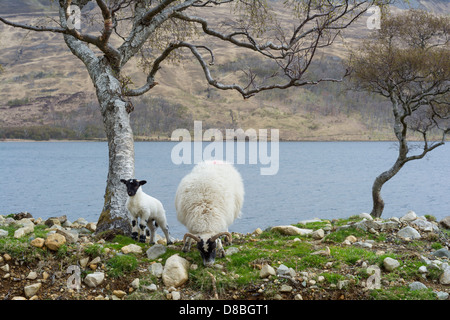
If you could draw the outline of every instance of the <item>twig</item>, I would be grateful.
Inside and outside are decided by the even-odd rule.
[[[207,272],[210,276],[212,281],[212,285],[214,293],[214,298],[218,300],[219,299],[216,286],[216,280],[213,274],[208,271]]]

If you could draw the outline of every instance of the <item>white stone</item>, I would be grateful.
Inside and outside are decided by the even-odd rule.
[[[408,211],[405,215],[400,218],[400,221],[405,222],[409,222],[413,221],[417,219],[417,216],[415,212],[413,211]]]
[[[422,220],[423,219],[417,219],[413,221],[412,220],[411,224],[416,226],[420,229],[419,230],[427,232],[436,231],[436,233],[439,229],[438,227],[431,222]]]
[[[142,253],[142,248],[138,245],[134,244],[130,244],[130,245],[125,246],[121,248],[121,250],[124,254],[133,253],[139,254]]]
[[[289,268],[283,264],[282,264],[277,268],[276,272],[277,276],[286,276],[295,277],[296,275],[296,271],[291,268]]]
[[[173,286],[174,287],[178,287],[184,284],[188,279],[188,272],[190,263],[185,259],[181,257],[177,254],[175,254],[168,258],[166,261],[162,275],[162,279],[164,283],[167,287]]]
[[[391,271],[392,271],[396,268],[400,266],[400,263],[396,260],[392,258],[388,257],[383,260],[383,265],[386,270],[390,272]]]
[[[37,283],[35,284],[34,284],[24,287],[24,292],[26,297],[29,298],[35,295],[40,288],[41,288],[42,284],[43,283]]]
[[[149,270],[150,274],[156,276],[158,278],[160,278],[162,275],[163,271],[163,267],[161,263],[154,263],[149,266]]]
[[[427,273],[428,271],[426,266],[422,266],[420,267],[419,267],[418,271],[421,273]]]
[[[276,226],[271,228],[272,231],[277,231],[285,235],[305,235],[310,234],[314,231],[310,229],[304,229],[289,225],[285,225],[283,226]]]
[[[5,237],[9,236],[8,235],[8,231],[1,229],[0,230],[0,238]]]
[[[446,268],[445,268],[443,272],[439,278],[440,285],[441,284],[446,285],[450,284],[450,268],[448,267]]]
[[[97,286],[101,284],[104,281],[105,275],[103,272],[93,272],[95,273],[88,274],[84,280],[85,284],[92,288]]]
[[[404,239],[410,238],[408,239],[420,239],[421,237],[420,233],[415,229],[409,226],[408,226],[398,231],[397,236]]]
[[[262,278],[266,278],[272,275],[276,275],[275,269],[269,265],[268,264],[264,264],[266,265],[263,265],[260,271],[260,277]]]
[[[280,289],[280,292],[284,293],[288,293],[292,291],[294,289],[290,286],[285,284],[283,284]]]
[[[27,275],[26,279],[31,280],[35,280],[38,276],[36,272],[32,271]]]
[[[10,271],[10,267],[9,264],[5,264],[5,265],[0,267],[0,271],[1,270],[5,272],[9,272]]]
[[[318,240],[322,239],[323,237],[324,239],[325,234],[323,229],[320,229],[313,231],[311,235],[313,239]]]
[[[134,290],[135,288],[135,290],[139,288],[140,284],[140,280],[141,279],[138,278],[134,279],[130,285]]]
[[[16,230],[14,234],[14,238],[18,239],[24,236],[25,235],[30,233],[34,231],[34,224],[32,223],[28,224],[26,224],[26,225]]]
[[[172,297],[172,300],[180,300],[181,296],[180,292],[176,291],[172,291],[171,293]]]

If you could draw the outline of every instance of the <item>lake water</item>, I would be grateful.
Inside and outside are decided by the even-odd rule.
[[[258,227],[264,229],[270,226],[295,223],[299,221],[316,217],[329,219],[344,218],[371,210],[371,186],[376,176],[391,166],[396,158],[396,144],[392,142],[280,142],[279,147],[279,172],[274,175],[260,175],[262,165],[236,164],[243,178],[246,193],[241,219],[235,221],[229,230],[244,233],[251,232]],[[29,211],[35,218],[67,215],[72,222],[81,216],[95,223],[102,209],[108,163],[107,143],[102,142],[0,142],[0,215]],[[402,170],[383,187],[382,194],[386,204],[383,218],[403,215],[409,210],[413,210],[419,215],[432,214],[439,220],[450,214],[450,146],[444,145],[431,152],[426,158],[406,164]],[[166,142],[135,142],[136,179],[144,179],[148,182],[143,188],[145,192],[159,199],[165,207],[172,235],[180,239],[187,229],[176,220],[174,197],[179,182],[191,169],[193,165],[174,165],[171,159],[171,152],[176,143]]]

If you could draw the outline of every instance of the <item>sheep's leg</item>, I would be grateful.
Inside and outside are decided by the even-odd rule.
[[[139,238],[139,242],[144,243],[146,242],[146,234],[145,230],[146,226],[146,221],[141,222],[139,225],[140,230],[139,235],[140,233]]]
[[[225,251],[223,247],[222,242],[219,237],[216,241],[217,246],[216,249],[218,253],[218,257],[221,258],[225,257]]]
[[[182,249],[183,252],[187,252],[190,251],[191,243],[192,239],[190,238],[191,237],[187,238]]]
[[[156,240],[156,227],[153,222],[155,220],[151,219],[149,223],[147,223],[148,227],[150,230],[150,239],[149,243],[151,244],[155,244]]]
[[[137,221],[134,217],[132,220],[132,239],[136,241],[137,241],[138,237],[138,232]]]

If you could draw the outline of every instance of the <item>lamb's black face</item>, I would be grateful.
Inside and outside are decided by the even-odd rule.
[[[145,184],[146,182],[147,181],[143,180],[140,181],[136,179],[130,179],[126,180],[124,179],[119,180],[127,186],[127,192],[129,196],[134,196],[138,190],[140,186]]]
[[[205,242],[202,238],[201,241],[197,243],[197,247],[200,252],[203,262],[205,266],[210,266],[214,264],[216,255],[216,242],[209,239]]]

